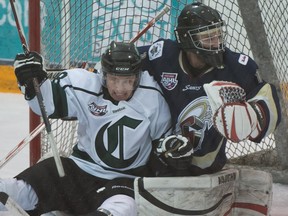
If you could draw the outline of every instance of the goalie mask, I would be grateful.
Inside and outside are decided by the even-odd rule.
[[[183,50],[195,53],[201,57],[205,63],[211,66],[220,68],[223,67],[223,55],[225,48],[225,38],[226,32],[224,23],[217,11],[201,3],[196,2],[185,6],[178,18],[178,22],[177,26],[175,30],[175,35],[178,42]]]

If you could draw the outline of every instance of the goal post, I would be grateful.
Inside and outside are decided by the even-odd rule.
[[[29,0],[29,46],[31,50],[35,51],[40,53],[41,46],[40,45],[41,38],[40,29],[40,0]],[[41,134],[37,135],[34,139],[30,141],[30,156],[29,160],[31,165],[35,164],[39,159],[41,156]],[[29,131],[32,132],[41,122],[41,120],[39,116],[34,113],[30,108],[29,110]]]
[[[35,11],[30,9],[29,16],[41,21],[41,36],[37,33],[40,29],[34,28],[30,25],[29,37],[31,51],[33,40],[41,42],[39,50],[47,62],[48,69],[57,71],[57,69],[79,67],[85,62],[91,70],[100,59],[101,55],[112,40],[129,41],[152,19],[166,6],[170,6],[170,11],[159,20],[140,38],[135,43],[139,46],[151,43],[160,37],[174,39],[174,30],[179,14],[185,5],[194,1],[192,0],[164,0],[160,1],[154,0],[149,1],[143,0],[69,0],[30,0],[28,4],[38,4],[40,9],[39,16],[35,18]],[[274,83],[279,91],[282,107],[282,121],[277,131],[258,144],[247,141],[238,143],[228,142],[226,151],[231,163],[270,167],[276,167],[281,169],[288,168],[287,129],[287,104],[288,100],[287,85],[287,75],[288,61],[286,57],[288,46],[283,40],[288,34],[287,30],[288,16],[286,12],[288,8],[288,0],[281,1],[265,0],[253,0],[249,1],[239,0],[203,0],[202,2],[215,8],[221,13],[223,19],[227,24],[228,35],[227,40],[227,46],[232,50],[245,53],[255,59],[259,66],[260,72],[265,80]],[[54,135],[61,154],[70,155],[72,146],[77,142],[77,120],[53,120],[52,126]],[[41,155],[45,154],[50,151],[48,142],[44,131],[41,135],[41,141],[37,141],[41,149]],[[34,152],[34,146],[31,150],[31,157],[35,158],[36,153],[40,158],[39,152]],[[35,45],[35,51],[39,48]]]

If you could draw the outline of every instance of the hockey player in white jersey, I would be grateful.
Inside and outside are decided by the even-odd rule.
[[[168,132],[170,128],[170,112],[159,87],[147,71],[142,72],[140,68],[142,59],[136,48],[133,44],[113,41],[101,58],[101,70],[97,73],[89,72],[83,69],[72,69],[64,71],[52,81],[48,79],[43,63],[43,59],[39,54],[32,52],[27,56],[23,54],[17,54],[15,61],[15,72],[18,82],[25,94],[25,98],[34,112],[41,114],[31,79],[37,77],[41,84],[41,88],[47,113],[52,118],[77,117],[79,123],[78,130],[78,142],[74,147],[72,155],[68,158],[61,158],[65,173],[65,177],[59,177],[53,157],[46,159],[25,170],[14,178],[0,180],[0,190],[6,193],[31,215],[40,215],[46,212],[58,210],[77,215],[121,215],[125,216],[138,214],[134,199],[133,182],[135,177],[151,175],[147,164],[152,147],[152,142],[158,139]]]

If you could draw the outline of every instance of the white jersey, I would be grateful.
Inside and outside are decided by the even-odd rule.
[[[107,99],[103,98],[102,78],[102,74],[89,72],[82,69],[72,69],[62,72],[54,81],[46,80],[41,86],[41,88],[47,113],[52,117],[77,117],[78,121],[78,142],[74,151],[70,158],[74,160],[81,169],[95,176],[107,179],[112,179],[118,177],[134,177],[133,170],[140,168],[147,163],[152,147],[152,141],[158,139],[170,129],[170,114],[169,109],[158,85],[147,72],[143,72],[139,86],[130,100],[114,103]],[[28,103],[33,111],[40,114],[40,112],[36,97]]]

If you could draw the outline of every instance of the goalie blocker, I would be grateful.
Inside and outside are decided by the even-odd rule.
[[[144,216],[157,215],[221,215],[226,216],[231,215],[249,215],[258,216],[269,215],[272,199],[272,176],[267,172],[249,169],[227,169],[211,175],[204,175],[196,177],[178,177],[138,178],[134,180],[135,192],[135,199],[138,206],[138,215]]]

